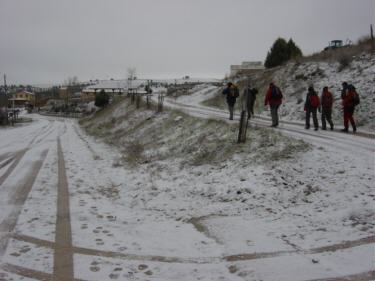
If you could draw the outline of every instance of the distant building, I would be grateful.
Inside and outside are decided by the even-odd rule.
[[[265,69],[265,68],[262,62],[260,61],[249,61],[247,62],[242,62],[242,64],[240,65],[231,65],[230,68],[230,74],[231,76],[235,76],[238,74],[249,74]]]
[[[93,101],[95,100],[96,90],[94,89],[89,89],[91,88],[87,89],[88,88],[81,90],[81,97],[80,97],[82,102],[88,102]]]
[[[101,80],[96,81],[96,84],[90,85],[84,88],[81,92],[81,101],[86,102],[92,101],[95,100],[95,95],[103,90],[107,93],[113,95],[117,93],[117,94],[121,94],[127,91],[129,81],[125,80],[116,80],[110,79],[112,80]],[[139,84],[137,82],[133,81],[131,81],[135,84]]]
[[[62,99],[68,99],[70,96],[68,89],[68,87],[60,87],[59,90],[59,98]]]
[[[35,95],[34,93],[23,90],[22,90],[13,95],[13,97],[8,100],[11,105],[14,103],[15,106],[24,106],[27,104],[35,105]]]
[[[72,102],[79,102],[80,100],[80,93],[82,88],[78,83],[77,85],[63,86],[58,89],[58,98],[64,100],[66,104],[68,104]]]

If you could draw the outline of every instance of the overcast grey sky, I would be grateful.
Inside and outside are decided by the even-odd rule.
[[[60,83],[69,76],[77,75],[80,80],[113,78],[118,79],[126,78],[128,67],[136,67],[139,78],[179,77],[184,75],[222,78],[228,72],[230,64],[238,64],[245,60],[264,60],[268,50],[277,37],[292,38],[306,55],[321,50],[332,39],[350,39],[354,41],[363,36],[369,34],[370,24],[375,24],[375,0],[164,0],[113,0],[109,1],[89,0],[0,0],[0,75],[6,73],[9,83]]]

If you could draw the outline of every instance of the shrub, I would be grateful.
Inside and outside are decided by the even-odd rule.
[[[296,80],[303,80],[305,81],[309,78],[307,77],[303,74],[297,74],[295,77]]]
[[[278,66],[291,59],[297,58],[302,56],[302,52],[299,47],[295,44],[293,40],[291,39],[287,42],[286,40],[282,38],[278,38],[273,44],[270,50],[267,55],[265,62],[265,66],[266,68],[270,68]]]
[[[95,106],[99,107],[103,107],[107,105],[108,105],[109,101],[109,95],[103,90],[100,91],[100,92],[96,94],[95,99]]]
[[[339,73],[341,71],[348,66],[349,66],[349,65],[351,61],[351,59],[349,55],[345,53],[343,53],[338,57],[338,61],[340,65],[339,66],[339,70],[338,68]]]

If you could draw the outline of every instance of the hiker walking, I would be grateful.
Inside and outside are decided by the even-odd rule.
[[[248,86],[244,89],[244,93],[243,93],[245,100],[247,112],[247,118],[250,119],[252,115],[253,117],[254,115],[254,105],[258,91],[256,88],[251,88],[249,83]]]
[[[353,133],[357,132],[356,131],[356,124],[354,120],[353,115],[355,110],[355,106],[359,104],[359,97],[354,86],[350,84],[349,86],[348,84],[347,90],[343,98],[342,103],[343,101],[344,121],[344,129],[341,130],[344,132],[348,132],[349,126],[349,120],[351,124],[353,129]]]
[[[330,129],[332,130],[334,129],[334,125],[332,121],[332,113],[333,97],[332,93],[329,91],[327,86],[323,88],[323,89],[321,97],[321,116],[322,126],[322,130],[326,130],[326,120],[330,125]]]
[[[308,87],[308,91],[305,102],[304,109],[306,113],[305,124],[305,129],[309,129],[310,127],[310,117],[312,113],[312,115],[315,131],[317,131],[319,127],[317,116],[317,112],[319,108],[320,111],[320,101],[319,97],[312,86]]]
[[[343,82],[342,85],[341,95],[341,99],[345,99],[343,98],[345,97],[348,90],[348,86],[349,86],[347,82]]]
[[[277,86],[270,82],[269,87],[269,88],[266,94],[264,103],[265,107],[268,105],[270,106],[271,116],[272,120],[272,124],[271,127],[276,127],[279,125],[278,110],[279,106],[281,105],[283,96],[281,91]]]
[[[233,120],[234,110],[234,106],[239,95],[239,91],[237,87],[233,83],[229,82],[228,81],[227,86],[223,91],[222,94],[225,95],[226,95],[226,100],[228,105],[230,116],[229,115],[229,120]]]

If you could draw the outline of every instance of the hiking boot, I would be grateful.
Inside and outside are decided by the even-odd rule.
[[[326,130],[326,127],[322,127],[322,130]]]
[[[342,132],[346,132],[347,134],[348,130],[349,129],[345,128],[340,131]]]
[[[310,129],[310,127],[309,126],[305,126],[305,129]]]
[[[315,131],[319,131],[318,130],[317,126],[316,128],[314,128]]]

